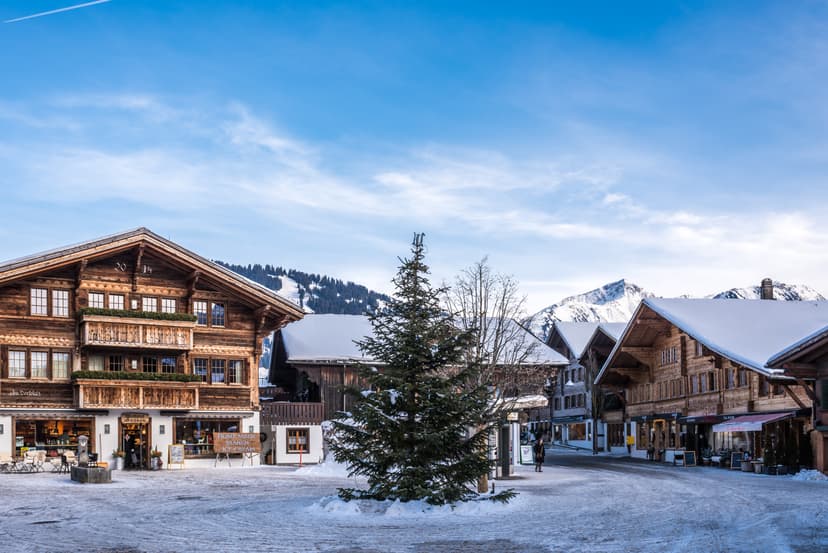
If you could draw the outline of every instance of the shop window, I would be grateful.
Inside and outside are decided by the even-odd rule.
[[[88,295],[88,306],[91,308],[104,308],[105,306],[104,302],[105,298],[104,293],[96,292],[90,292]]]
[[[643,422],[637,424],[637,430],[636,449],[648,449],[650,444],[650,435],[651,437],[650,427],[649,423]]]
[[[171,298],[161,298],[161,311],[164,313],[176,313],[176,300]]]
[[[31,377],[44,379],[48,377],[47,371],[48,367],[48,352],[44,351],[32,351],[30,355],[31,363]]]
[[[65,379],[69,378],[69,353],[65,352],[52,352],[52,375],[54,380]]]
[[[65,449],[74,450],[78,447],[78,436],[83,435],[89,436],[89,451],[95,451],[95,434],[92,419],[73,420],[51,419],[38,419],[34,420],[19,420],[14,423],[14,441],[15,455],[22,455],[25,450],[35,448],[39,450],[46,450],[48,456],[56,455]]]
[[[123,310],[125,305],[124,296],[120,294],[110,294],[108,298],[108,305],[110,309]]]
[[[221,419],[192,419],[175,417],[174,421],[175,431],[173,438],[174,442],[184,444],[185,448],[185,458],[211,457],[215,455],[213,448],[213,432],[239,432],[240,421],[236,419],[225,420]]]
[[[607,438],[608,442],[611,447],[623,447],[625,443],[624,423],[607,423]]]
[[[287,428],[287,453],[291,454],[306,453],[310,453],[309,442],[309,429],[305,428]]]
[[[586,423],[575,423],[573,424],[569,424],[568,432],[569,440],[577,441],[581,441],[586,440]]]

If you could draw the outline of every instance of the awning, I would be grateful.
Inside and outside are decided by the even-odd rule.
[[[702,415],[698,416],[679,417],[678,422],[684,424],[713,424],[720,423],[724,421],[728,421],[734,418],[733,415]]]
[[[764,424],[780,421],[794,416],[796,412],[790,412],[749,415],[737,417],[725,422],[714,425],[712,429],[714,433],[733,432],[750,432],[761,431]]]

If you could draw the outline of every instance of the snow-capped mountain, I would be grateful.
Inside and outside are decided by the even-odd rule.
[[[788,301],[823,301],[826,299],[820,293],[806,285],[790,285],[783,283],[773,283],[774,299]],[[759,286],[744,288],[733,288],[708,297],[715,299],[761,299],[761,287]]]
[[[532,318],[530,328],[535,335],[544,340],[553,321],[596,322],[627,322],[642,299],[657,296],[623,279],[585,293],[568,297],[536,313]],[[809,286],[796,284],[792,285],[779,282],[774,282],[774,299],[782,301],[823,301],[827,299]],[[716,299],[760,299],[760,286],[741,288],[734,288],[705,297]],[[683,298],[691,298],[695,296],[682,295]]]
[[[542,310],[533,316],[531,328],[535,335],[545,339],[553,321],[596,322],[625,322],[631,318],[632,314],[642,299],[655,296],[640,287],[621,279],[585,293],[568,297]]]

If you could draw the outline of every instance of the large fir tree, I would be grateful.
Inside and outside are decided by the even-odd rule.
[[[488,474],[487,437],[493,424],[488,390],[478,379],[479,366],[463,364],[463,352],[474,339],[474,331],[461,331],[439,302],[444,290],[431,288],[424,259],[423,236],[416,234],[412,247],[412,257],[403,261],[394,282],[396,293],[386,307],[372,316],[373,335],[358,344],[368,357],[383,363],[380,369],[364,366],[360,373],[367,390],[350,390],[356,400],[350,413],[341,413],[333,423],[337,437],[331,448],[336,460],[347,464],[350,474],[367,477],[367,489],[343,488],[338,491],[343,499],[424,500],[432,504],[453,503],[477,498],[476,485],[480,476]],[[484,498],[505,501],[514,495],[511,489],[497,494],[486,494]]]

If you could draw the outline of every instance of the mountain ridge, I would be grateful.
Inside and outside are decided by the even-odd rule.
[[[530,318],[530,330],[544,341],[554,321],[591,322],[627,322],[642,299],[658,296],[623,278],[584,293],[569,296],[539,311]],[[807,285],[774,282],[774,298],[780,301],[825,301],[826,297]],[[703,297],[713,299],[760,299],[761,286],[733,288]],[[689,295],[682,295],[683,298],[693,298]]]

